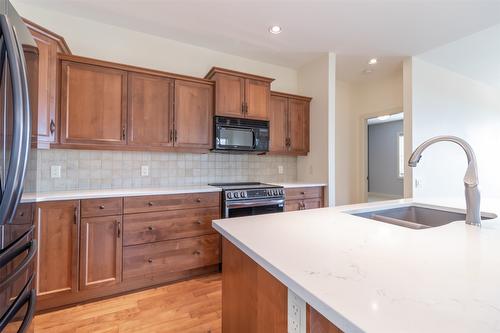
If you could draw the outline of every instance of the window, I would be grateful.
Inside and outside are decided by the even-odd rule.
[[[399,132],[398,137],[398,158],[399,156],[398,163],[398,177],[400,178],[404,178],[405,163],[404,146],[404,134]]]

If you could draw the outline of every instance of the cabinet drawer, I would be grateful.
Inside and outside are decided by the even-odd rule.
[[[81,216],[85,218],[86,217],[111,216],[110,215],[122,215],[122,198],[107,198],[105,199],[90,199],[81,201]]]
[[[322,196],[323,194],[323,187],[304,187],[302,188],[289,188],[285,189],[285,195],[287,200],[296,200],[310,198],[318,198]]]
[[[124,220],[124,246],[168,240],[191,237],[215,233],[211,225],[212,220],[220,218],[220,207],[211,207],[207,208],[169,211],[163,212],[158,212],[144,213],[125,215]]]
[[[33,209],[32,204],[23,203],[18,205],[15,215],[13,219],[13,224],[32,224],[33,222]]]
[[[206,236],[170,241],[124,247],[123,252],[123,280],[151,278],[160,278],[164,275],[212,265],[220,263],[220,236],[216,234]]]
[[[286,200],[285,205],[285,211],[292,211],[303,210],[319,208],[323,207],[322,198],[312,198],[314,199],[294,200]]]
[[[163,195],[154,196],[128,197],[124,198],[124,213],[133,213],[150,212],[183,209],[209,207],[220,207],[220,192],[214,192],[212,193],[195,193],[185,194]]]

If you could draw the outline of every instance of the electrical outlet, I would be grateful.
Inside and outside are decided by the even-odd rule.
[[[57,165],[52,165],[51,168],[51,178],[61,178],[61,166]]]
[[[278,168],[278,174],[283,174],[284,173],[284,169],[282,165],[279,165]]]
[[[142,165],[141,168],[141,175],[142,177],[146,177],[149,176],[149,166],[147,165]]]
[[[288,290],[288,333],[306,333],[306,302],[303,300],[289,289]]]

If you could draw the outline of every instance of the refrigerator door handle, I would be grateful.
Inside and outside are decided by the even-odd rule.
[[[0,224],[10,223],[20,200],[22,194],[24,177],[26,172],[26,167],[28,159],[31,131],[28,89],[24,58],[22,48],[19,44],[15,32],[8,18],[4,15],[0,15],[0,26],[4,44],[7,54],[7,59],[9,66],[12,89],[13,121],[12,143],[8,168],[4,182],[4,190],[0,207]]]
[[[0,333],[7,326],[23,306],[28,303],[26,314],[18,331],[18,333],[22,333],[26,332],[33,318],[35,313],[36,295],[36,290],[31,287],[34,279],[32,275],[20,294],[7,310],[0,320]]]
[[[24,252],[28,251],[27,255],[17,267],[4,279],[0,283],[0,292],[4,290],[8,287],[15,281],[19,278],[19,276],[25,272],[29,268],[33,261],[37,252],[37,240],[33,240],[28,243],[26,243],[22,246],[17,248],[9,254],[0,267],[4,266],[11,262],[11,260],[15,258]],[[8,262],[7,259],[11,259]]]

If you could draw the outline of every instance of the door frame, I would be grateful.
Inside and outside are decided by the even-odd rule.
[[[404,112],[402,107],[397,107],[393,108],[376,111],[375,112],[361,115],[359,121],[359,126],[361,135],[360,148],[360,153],[359,157],[361,162],[361,168],[358,169],[358,177],[360,186],[361,202],[366,203],[368,200],[368,185],[369,187],[368,178],[368,119],[375,118],[381,116],[388,115],[392,115]],[[405,120],[405,116],[403,113],[403,123]],[[405,129],[403,125],[403,135],[405,131]]]

